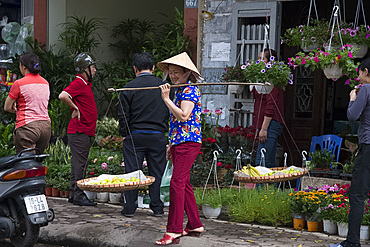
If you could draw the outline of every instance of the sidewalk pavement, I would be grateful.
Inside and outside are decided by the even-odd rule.
[[[47,200],[50,208],[54,209],[56,217],[48,226],[41,228],[39,242],[50,244],[55,244],[73,247],[94,247],[98,246],[111,247],[136,246],[134,247],[154,246],[155,241],[161,239],[166,230],[168,208],[166,208],[164,217],[153,217],[151,209],[137,209],[134,218],[127,218],[121,215],[122,206],[105,203],[100,203],[95,207],[84,207],[72,205],[64,198],[47,197]],[[338,236],[330,236],[324,233],[310,232],[306,230],[298,231],[291,228],[277,228],[273,227],[230,222],[218,220],[206,219],[201,214],[201,219],[206,231],[202,234],[200,238],[192,237],[182,237],[180,241],[179,247],[185,247],[256,246],[276,246],[283,247],[328,246],[331,244],[338,243],[345,239]],[[370,247],[370,241],[361,241],[363,247]]]

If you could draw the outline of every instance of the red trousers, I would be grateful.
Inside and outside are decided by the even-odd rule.
[[[182,233],[183,231],[184,209],[189,220],[185,228],[194,229],[203,226],[200,220],[199,214],[192,186],[190,183],[190,170],[201,148],[201,143],[191,142],[184,142],[184,143],[177,145],[171,147],[171,152],[173,164],[173,172],[170,185],[170,200],[169,213],[167,225],[167,232]]]

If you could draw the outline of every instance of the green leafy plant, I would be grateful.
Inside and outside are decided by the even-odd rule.
[[[51,120],[51,125],[52,135],[55,137],[62,137],[66,135],[67,129],[69,122],[70,118],[65,116],[70,116],[71,112],[70,108],[60,100],[59,99],[55,99],[50,101],[49,100],[48,113]]]
[[[13,123],[7,124],[9,125],[4,125],[0,123],[0,157],[3,157],[13,155],[16,153],[13,140],[13,133],[15,128],[15,124]]]
[[[310,153],[309,156],[311,158],[310,163],[306,166],[310,169],[317,168],[330,168],[330,164],[334,165],[336,164],[334,161],[335,156],[332,152],[325,149],[321,150],[315,150],[315,151]]]
[[[254,61],[252,60],[246,61],[246,64],[241,66],[242,72],[247,81],[264,83],[267,82],[272,82],[274,86],[278,88],[285,89],[285,86],[293,83],[293,75],[289,66],[283,62],[274,61],[277,59],[272,56],[269,62],[266,63],[260,60]]]
[[[1,114],[0,123],[6,125],[10,123],[15,122],[16,118],[16,114],[5,111],[4,108],[5,101],[8,96],[8,95],[10,93],[2,91],[4,92],[0,92],[0,116]]]
[[[305,192],[302,196],[303,204],[302,208],[302,212],[306,219],[312,221],[320,221],[321,217],[320,215],[320,211],[321,207],[325,206],[326,199],[324,198],[328,195],[322,190],[311,190],[313,191]]]
[[[311,25],[300,25],[286,30],[281,38],[282,42],[290,46],[305,46],[316,45],[316,47],[320,47],[327,41],[329,29],[329,23],[323,19],[324,20],[313,20]]]
[[[202,196],[201,203],[203,205],[208,205],[213,208],[218,208],[222,206],[221,194],[220,193],[217,189],[210,189],[205,191],[204,196]]]
[[[61,24],[66,29],[59,36],[60,41],[65,45],[66,50],[68,50],[72,56],[75,56],[81,52],[90,52],[96,49],[100,46],[102,40],[98,32],[98,31],[104,24],[101,18],[95,17],[87,20],[86,17],[79,17],[75,15],[67,17],[72,20],[71,21]]]
[[[100,139],[99,144],[99,146],[103,149],[107,149],[120,150],[122,149],[123,139],[124,138],[120,137],[113,135],[115,136],[108,136],[105,138]]]
[[[239,81],[243,82],[247,80],[246,79],[244,75],[240,66],[235,66],[237,67],[231,66],[226,66],[224,69],[225,72],[221,75],[221,80],[224,81],[228,82],[235,81]]]
[[[110,135],[112,136],[113,135],[119,136],[119,121],[112,117],[106,117],[106,116],[101,119],[102,120],[97,120],[96,127],[96,131],[99,138],[97,139],[99,139],[102,137],[106,137]]]

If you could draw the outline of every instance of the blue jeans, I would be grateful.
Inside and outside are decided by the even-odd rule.
[[[263,144],[259,142],[256,156],[255,165],[257,166],[262,165],[261,160],[261,149],[265,147],[266,151],[264,154],[265,156],[265,166],[269,168],[277,166],[275,164],[276,154],[277,144],[277,140],[280,135],[282,131],[283,127],[280,123],[272,119],[267,130],[267,139],[265,143]]]

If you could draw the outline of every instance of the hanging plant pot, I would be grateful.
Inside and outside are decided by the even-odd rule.
[[[348,44],[352,46],[352,48],[358,49],[353,55],[354,58],[362,58],[367,54],[368,50],[368,46],[366,45],[350,44]]]
[[[342,75],[342,68],[338,67],[340,66],[336,64],[334,65],[332,65],[329,67],[324,68],[323,71],[325,75],[328,79],[337,79],[341,77]]]
[[[228,89],[229,88],[231,94],[241,94],[244,90],[244,85],[228,85]]]
[[[272,92],[274,86],[273,86],[272,82],[271,85],[250,85],[250,91],[252,91],[254,87],[259,94],[267,94],[271,93],[271,90]]]
[[[209,219],[214,219],[218,217],[220,215],[221,211],[221,206],[217,207],[218,208],[213,208],[208,205],[210,204],[203,204],[202,206],[202,210],[205,217]]]
[[[336,223],[337,222],[334,222],[330,220],[323,220],[323,228],[324,232],[328,233],[329,234],[334,235],[338,234],[338,227]]]
[[[312,51],[317,48],[317,46],[313,44],[309,45],[307,45],[307,42],[302,41],[302,43],[301,47],[304,52],[308,52]]]

